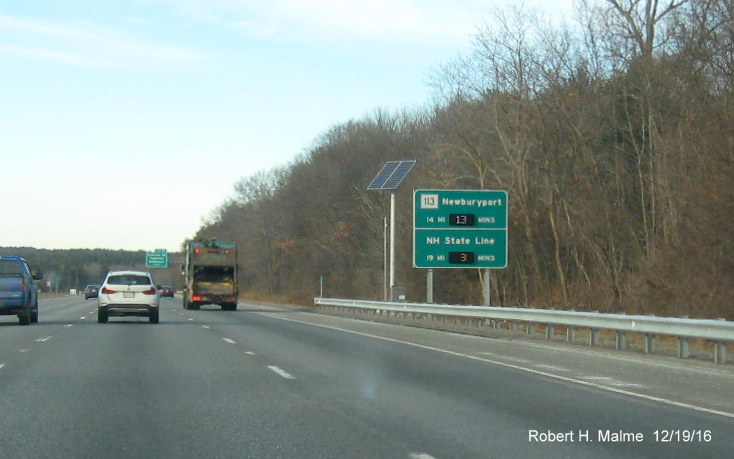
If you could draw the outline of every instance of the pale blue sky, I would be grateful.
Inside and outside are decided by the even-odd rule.
[[[194,235],[203,218],[226,199],[238,178],[290,162],[330,127],[384,108],[390,111],[428,106],[433,98],[428,83],[430,71],[470,49],[469,41],[478,26],[490,19],[489,9],[512,2],[480,0],[257,0],[0,0],[0,152],[3,222],[0,226],[0,246],[31,246],[39,248],[178,249],[184,238]],[[553,12],[570,11],[572,0],[525,1]]]

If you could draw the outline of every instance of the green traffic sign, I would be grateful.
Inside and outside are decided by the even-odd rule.
[[[507,192],[494,190],[417,190],[414,194],[414,268],[505,268],[507,264],[507,231],[508,215]]]
[[[146,252],[146,267],[151,268],[168,268],[168,257],[167,250],[163,249],[157,249],[153,252]]]

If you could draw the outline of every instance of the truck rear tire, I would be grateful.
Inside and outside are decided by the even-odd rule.
[[[21,325],[30,325],[32,321],[32,310],[30,304],[27,304],[24,309],[22,313],[18,315],[19,323]]]
[[[36,299],[36,301],[34,307],[34,308],[31,312],[31,323],[38,323],[39,317],[38,303]]]

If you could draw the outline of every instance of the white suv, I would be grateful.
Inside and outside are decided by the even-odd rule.
[[[109,316],[144,316],[149,317],[150,323],[159,323],[159,296],[154,282],[150,273],[137,271],[110,271],[99,290],[98,299],[98,323],[106,323]]]

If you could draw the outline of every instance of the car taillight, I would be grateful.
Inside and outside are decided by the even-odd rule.
[[[24,279],[22,279],[20,285],[20,291],[23,292],[25,291],[26,287],[26,280]]]
[[[200,296],[193,296],[192,299],[194,301],[201,301],[202,299],[202,297]]]
[[[102,288],[102,293],[105,294],[112,294],[117,293],[116,291],[109,289],[105,287]]]
[[[146,295],[154,295],[156,292],[155,288],[151,288],[151,289],[141,292]]]

